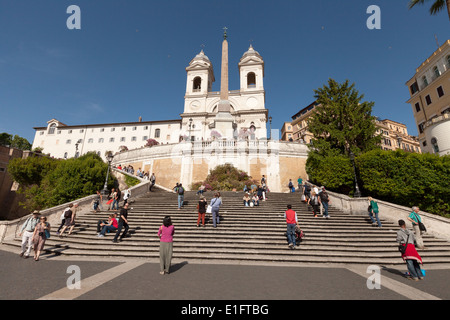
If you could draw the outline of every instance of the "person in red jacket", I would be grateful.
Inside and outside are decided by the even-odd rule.
[[[295,235],[295,227],[298,226],[298,220],[296,212],[293,210],[291,205],[287,205],[287,210],[284,215],[287,225],[287,236],[289,244],[289,248],[291,249],[295,249],[296,244]]]

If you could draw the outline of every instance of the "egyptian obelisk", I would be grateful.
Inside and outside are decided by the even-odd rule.
[[[215,124],[216,129],[221,133],[224,138],[233,138],[233,118],[231,114],[231,108],[229,100],[228,72],[228,45],[226,29],[227,30],[225,26],[224,31],[224,39],[222,45],[222,56],[221,77],[221,81],[220,100],[218,106],[218,114],[216,115]]]

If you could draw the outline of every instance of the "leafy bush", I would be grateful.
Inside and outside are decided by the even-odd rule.
[[[400,150],[394,152],[390,151],[375,150],[358,156],[356,161],[361,182],[361,188],[364,193],[383,200],[406,206],[418,206],[423,210],[428,212],[450,217],[450,156],[442,156],[427,154],[408,153]]]
[[[208,176],[205,181],[193,183],[191,186],[191,190],[197,190],[203,183],[207,190],[227,191],[231,191],[234,189],[238,190],[242,190],[246,184],[248,187],[252,184],[259,184],[256,180],[251,179],[251,177],[245,172],[234,167],[230,164],[224,164],[226,165],[217,166],[215,169],[211,170]]]
[[[349,158],[342,155],[339,155],[327,157],[323,157],[310,153],[306,163],[306,170],[311,181],[312,182],[317,185],[324,185],[328,189],[340,193],[349,194],[353,191],[354,173],[352,164]]]
[[[442,156],[427,154],[408,153],[401,150],[396,151],[372,150],[358,156],[355,160],[359,186],[363,196],[371,196],[375,198],[407,207],[418,206],[421,210],[443,216],[450,217],[450,156]],[[329,189],[343,194],[352,195],[354,188],[354,176],[353,169],[350,159],[344,156],[324,157],[315,156],[310,154],[307,161],[306,169],[311,181],[316,184],[325,186]]]
[[[51,159],[47,157],[30,157],[26,159],[15,159],[8,164],[8,171],[14,180],[20,184],[19,192],[25,194],[26,198],[26,202],[20,204],[28,210],[40,210],[58,205],[78,199],[93,194],[98,190],[102,190],[108,165],[95,153],[89,153],[76,159],[60,160]],[[108,183],[111,188],[114,182],[113,178],[110,177]]]

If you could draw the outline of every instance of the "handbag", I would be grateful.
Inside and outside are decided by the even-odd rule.
[[[425,226],[419,219],[417,216],[417,215],[414,211],[414,215],[415,215],[418,222],[419,228],[420,231],[424,232],[428,231],[427,230]]]
[[[399,249],[399,251],[402,255],[405,254],[409,239],[409,236],[411,235],[408,234],[407,240],[405,244],[403,245],[404,244],[399,244],[398,251]]]
[[[211,214],[212,212],[212,205],[208,205],[207,210],[206,208],[206,213],[207,213]],[[214,202],[215,203],[217,200],[214,201]]]
[[[44,230],[46,239],[49,239],[50,238],[50,234],[49,230]],[[48,224],[47,225],[48,227]]]

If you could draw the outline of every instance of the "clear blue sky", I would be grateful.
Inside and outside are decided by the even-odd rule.
[[[382,119],[387,118],[407,124],[410,134],[418,134],[410,105],[406,104],[409,94],[405,82],[413,76],[417,67],[437,49],[435,34],[441,44],[450,38],[450,24],[446,11],[434,17],[428,14],[429,4],[408,10],[408,0],[317,0],[313,1],[293,0],[97,0],[0,0],[0,131],[20,135],[32,142],[34,135],[33,127],[46,126],[46,122],[53,118],[70,125],[137,121],[140,115],[144,121],[178,119],[183,110],[186,81],[186,66],[205,44],[205,52],[213,63],[216,79],[213,90],[220,89],[220,56],[223,27],[228,26],[230,58],[230,90],[239,89],[238,61],[251,42],[265,60],[266,107],[273,118],[273,128],[279,128],[297,112],[314,100],[314,90],[326,83],[330,77],[342,82],[348,78],[367,99],[376,103],[372,113]],[[81,30],[67,30],[67,7],[73,4],[81,7]],[[372,4],[381,7],[381,30],[369,30],[365,24],[370,15],[365,11]]]

